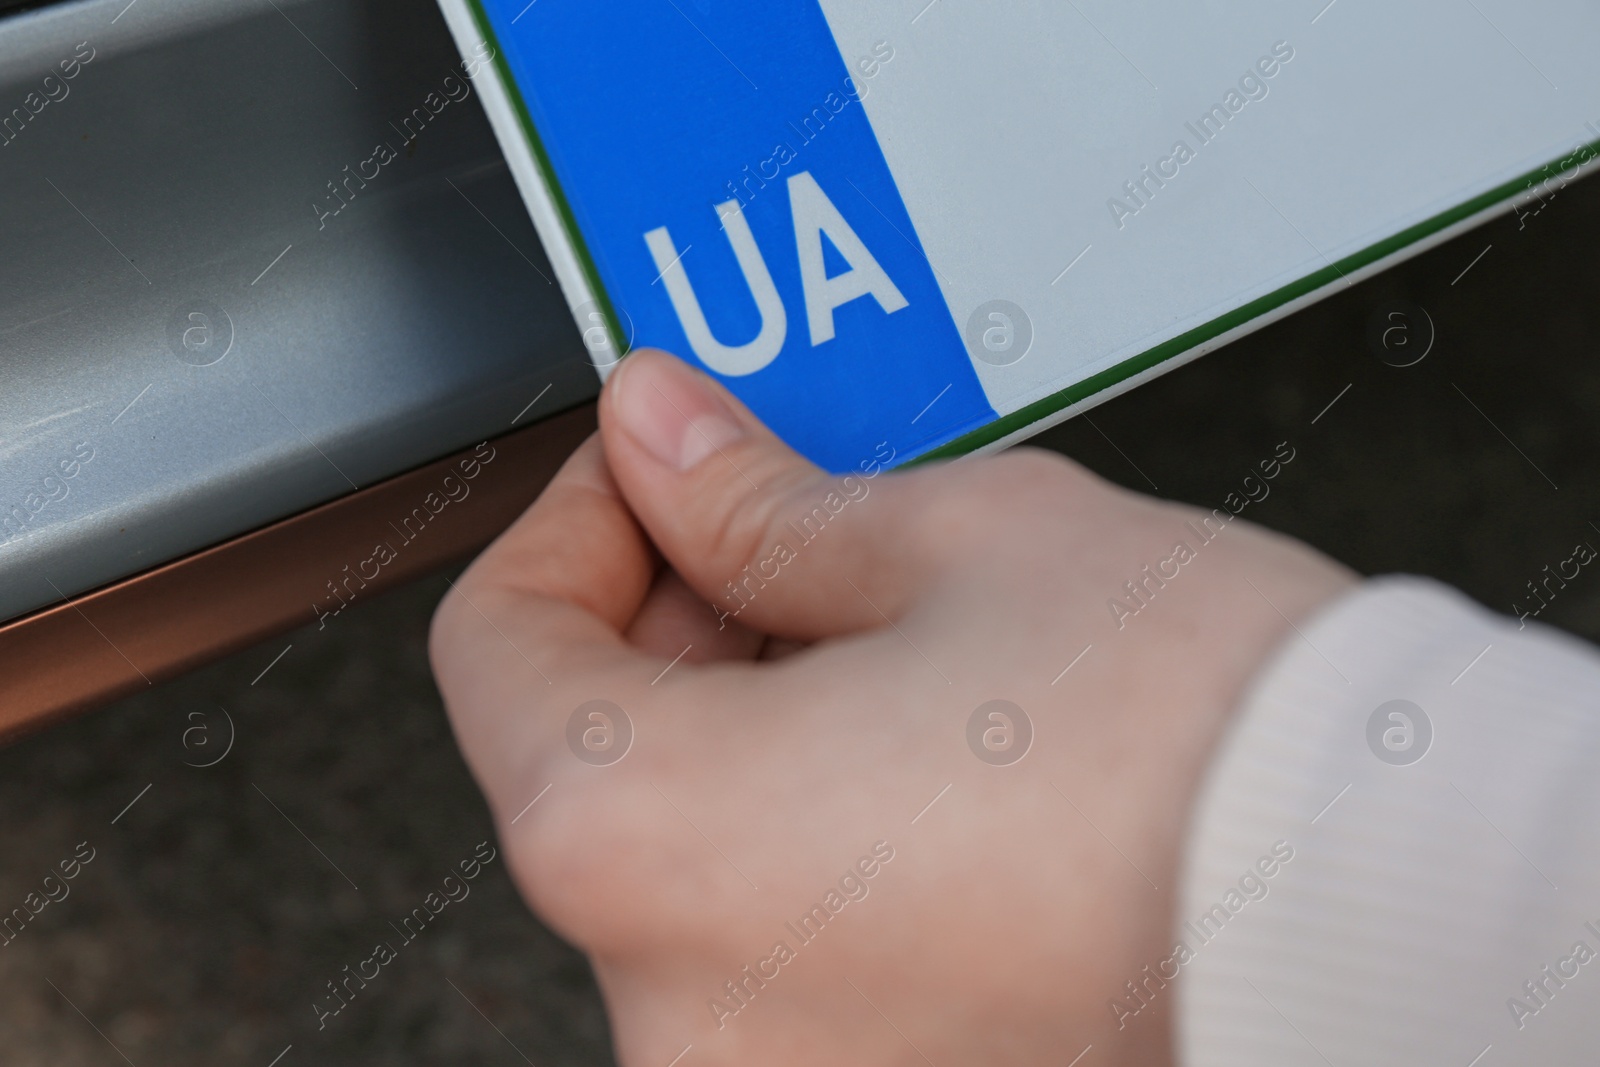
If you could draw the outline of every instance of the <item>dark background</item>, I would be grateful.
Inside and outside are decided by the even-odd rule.
[[[119,1064],[108,1038],[136,1065],[267,1064],[292,1043],[281,1064],[604,1064],[610,1059],[603,1012],[585,962],[528,915],[497,862],[321,1034],[310,1004],[342,966],[354,963],[491,831],[486,811],[455,751],[425,660],[426,625],[446,585],[440,576],[351,608],[321,633],[308,627],[0,752],[0,911],[8,911],[84,839],[98,851],[64,903],[51,905],[0,953],[0,1058],[8,1064]],[[1214,507],[1285,440],[1298,455],[1246,517],[1309,541],[1367,574],[1401,571],[1437,576],[1503,612],[1581,540],[1600,545],[1596,503],[1600,380],[1593,358],[1600,241],[1600,184],[1571,185],[1534,217],[1509,217],[1480,228],[1044,434],[1037,440],[1128,486]],[[1367,338],[1369,324],[1402,304],[1420,305],[1436,328],[1436,343],[1421,364],[1397,369],[1379,360]],[[1590,639],[1600,638],[1600,577],[1583,571],[1541,617]],[[207,769],[184,766],[215,759],[229,732],[219,707],[231,714],[238,738],[227,758]],[[149,783],[150,790],[113,825],[111,821]],[[1410,323],[1415,344],[1427,325]]]

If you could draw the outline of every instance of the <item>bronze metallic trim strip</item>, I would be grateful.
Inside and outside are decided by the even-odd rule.
[[[595,429],[595,406],[591,403],[487,442],[494,455],[469,449],[204,550],[6,623],[0,630],[0,740],[10,741],[61,719],[146,688],[280,633],[318,620],[317,604],[327,610],[340,604],[330,583],[369,597],[475,553],[507,527],[536,497],[565,459]],[[381,566],[373,557],[379,542],[393,547]],[[352,579],[351,567],[376,570],[375,577]]]

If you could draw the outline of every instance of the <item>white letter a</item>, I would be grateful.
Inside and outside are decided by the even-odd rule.
[[[789,177],[788,184],[806,312],[813,347],[835,338],[833,309],[865,295],[872,295],[885,313],[893,313],[907,306],[907,301],[808,171]],[[831,278],[827,278],[821,238],[824,232],[852,269]]]

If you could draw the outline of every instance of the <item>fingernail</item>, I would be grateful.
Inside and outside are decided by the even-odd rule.
[[[742,437],[744,430],[706,377],[672,356],[639,353],[625,360],[617,372],[615,411],[624,429],[657,460],[681,472]]]

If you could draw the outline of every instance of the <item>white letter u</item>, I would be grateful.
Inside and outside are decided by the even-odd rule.
[[[785,342],[787,330],[786,312],[771,276],[737,200],[730,200],[715,207],[761,318],[761,327],[753,341],[732,347],[715,340],[667,228],[662,226],[643,235],[694,354],[714,372],[726,376],[743,376],[759,371],[775,359]]]

